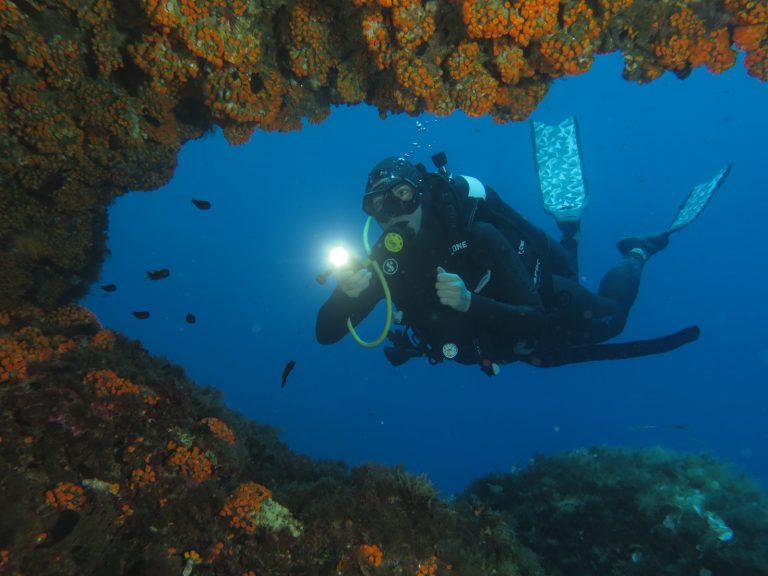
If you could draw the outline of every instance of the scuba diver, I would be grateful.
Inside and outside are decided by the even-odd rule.
[[[502,364],[521,361],[541,368],[586,361],[629,358],[671,351],[698,338],[697,325],[651,340],[602,344],[621,333],[638,292],[645,263],[668,244],[671,235],[697,218],[730,169],[722,169],[713,179],[692,189],[670,227],[659,234],[625,238],[617,243],[621,258],[604,276],[596,294],[579,284],[577,253],[581,213],[587,203],[576,121],[571,117],[556,127],[534,122],[533,126],[539,189],[543,208],[554,217],[563,236],[559,243],[507,205],[492,188],[472,177],[450,174],[444,153],[432,156],[438,172],[431,173],[403,158],[389,157],[378,163],[369,174],[363,197],[363,210],[385,231],[370,252],[368,265],[351,265],[336,270],[336,288],[317,313],[316,336],[320,344],[335,344],[349,331],[362,344],[353,329],[383,299],[398,309],[392,315],[401,328],[389,331],[389,316],[383,333],[393,345],[383,351],[395,367],[415,357],[426,357],[431,364],[447,360],[478,365],[487,375],[497,375]]]

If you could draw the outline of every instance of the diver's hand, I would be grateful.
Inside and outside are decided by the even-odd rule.
[[[442,267],[437,267],[436,286],[437,295],[441,303],[463,313],[469,310],[471,302],[471,294],[465,285],[461,277],[455,274],[446,272]]]
[[[349,268],[342,268],[336,272],[337,287],[348,296],[352,298],[357,298],[370,284],[372,274],[367,268],[360,268],[356,270]]]

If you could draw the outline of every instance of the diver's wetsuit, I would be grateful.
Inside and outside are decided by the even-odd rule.
[[[559,349],[604,341],[620,333],[637,294],[643,265],[643,259],[634,255],[625,256],[604,278],[597,295],[578,285],[575,274],[562,263],[567,260],[561,247],[536,228],[536,232],[546,239],[548,253],[542,256],[550,262],[551,278],[544,279],[539,290],[515,247],[492,225],[477,221],[473,224],[467,248],[452,256],[448,235],[429,204],[425,204],[421,230],[416,236],[399,226],[396,231],[406,239],[402,251],[396,254],[387,251],[380,240],[372,253],[380,264],[392,257],[398,270],[387,277],[394,303],[403,313],[403,323],[411,327],[418,340],[428,345],[427,355],[434,361],[441,361],[445,350],[457,351],[454,360],[467,364],[495,362],[499,364],[520,360],[536,365],[546,365],[540,357]],[[319,311],[316,326],[317,340],[322,344],[335,343],[347,333],[347,318],[357,325],[385,295],[375,276],[369,287],[356,298],[351,298],[337,288]],[[461,277],[473,295],[468,312],[458,312],[440,303],[436,295],[436,270],[438,266]],[[488,281],[478,290],[485,276]]]

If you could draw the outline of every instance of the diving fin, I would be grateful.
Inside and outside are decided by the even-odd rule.
[[[693,188],[680,207],[676,216],[672,224],[668,230],[670,233],[678,231],[695,220],[704,209],[716,191],[731,171],[731,163],[718,172],[712,179]]]
[[[642,237],[631,237],[620,240],[617,244],[619,251],[624,255],[633,250],[639,248],[649,257],[664,248],[669,243],[669,236],[690,224],[699,216],[730,172],[731,163],[718,172],[712,179],[696,186],[690,191],[681,205],[671,225],[663,232],[653,235]]]
[[[666,353],[697,340],[700,335],[700,329],[696,324],[673,333],[651,339],[616,343],[587,345],[553,350],[545,353],[529,357],[525,361],[537,367],[556,367],[568,364],[580,363],[592,361],[619,360]]]
[[[543,209],[555,218],[558,224],[564,231],[570,226],[577,230],[581,214],[587,204],[588,196],[581,153],[578,127],[575,117],[570,117],[557,125],[549,125],[535,121],[531,124],[540,198]]]

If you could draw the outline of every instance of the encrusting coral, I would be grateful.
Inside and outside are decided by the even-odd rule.
[[[499,122],[523,120],[539,105],[554,78],[587,72],[597,54],[622,51],[626,79],[647,83],[669,70],[681,78],[700,65],[717,74],[733,66],[741,49],[748,74],[768,80],[768,4],[762,1],[626,0],[100,0],[0,0],[0,553],[2,574],[69,575],[313,574],[446,576],[455,575],[577,573],[587,565],[632,576],[663,565],[665,574],[730,573],[764,576],[766,507],[762,496],[708,460],[661,454],[578,453],[552,462],[540,460],[519,476],[488,478],[449,504],[424,478],[373,464],[353,469],[292,454],[271,431],[225,409],[213,391],[196,388],[179,368],[149,357],[138,344],[102,327],[89,311],[71,304],[95,280],[105,252],[106,207],[125,190],[153,190],[171,178],[180,146],[218,126],[233,145],[246,142],[254,130],[293,130],[328,117],[332,106],[368,102],[382,113],[487,114]],[[584,527],[594,530],[595,539],[584,544]],[[595,478],[596,463],[609,466]],[[566,480],[582,475],[575,489]]]
[[[458,109],[474,116],[489,114],[499,123],[524,119],[540,104],[553,78],[587,72],[598,53],[623,51],[626,79],[648,83],[668,69],[682,78],[698,65],[717,73],[735,65],[736,49],[744,51],[746,71],[763,81],[768,78],[768,9],[765,2],[726,0],[718,2],[635,0],[328,0],[222,0],[210,3],[197,0],[93,0],[88,2],[0,0],[0,253],[4,273],[0,277],[0,309],[28,303],[51,308],[79,297],[96,276],[104,253],[105,211],[111,200],[128,190],[150,190],[169,180],[181,145],[217,125],[234,145],[247,141],[254,130],[300,130],[303,120],[321,122],[335,105],[368,102],[385,114],[431,112],[442,116]]]
[[[579,572],[579,567],[591,566],[596,573],[647,574],[660,565],[669,576],[710,573],[765,576],[768,548],[764,535],[768,520],[768,501],[747,479],[737,477],[712,458],[693,455],[682,457],[659,449],[634,451],[599,448],[539,459],[517,474],[496,474],[479,480],[453,499],[443,499],[426,477],[410,475],[401,468],[369,464],[349,470],[341,463],[315,461],[290,452],[271,429],[248,421],[224,407],[214,391],[197,388],[178,367],[152,358],[135,342],[101,328],[95,317],[83,308],[68,306],[48,313],[36,308],[19,308],[0,314],[0,566],[2,574],[48,576],[115,574],[174,576],[185,575],[332,574],[339,576],[480,576],[490,574],[530,576]]]
[[[22,307],[0,315],[0,358],[4,359],[0,386],[0,567],[3,574],[68,575],[124,574],[177,576],[181,574],[311,574],[368,575],[374,567],[381,574],[426,574],[420,566],[429,566],[429,574],[462,573],[466,562],[473,562],[450,535],[453,518],[448,506],[424,478],[415,478],[400,470],[368,465],[348,472],[342,464],[318,462],[290,453],[272,430],[248,421],[224,408],[214,392],[197,388],[178,368],[150,358],[136,343],[101,328],[94,316],[84,309],[71,306],[51,312]],[[490,559],[497,553],[487,548],[481,552]],[[523,568],[521,576],[535,576]]]

